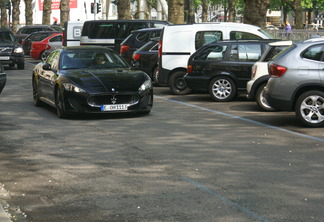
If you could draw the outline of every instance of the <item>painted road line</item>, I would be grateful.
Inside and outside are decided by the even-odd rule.
[[[258,125],[273,129],[291,134],[313,140],[321,142],[324,142],[324,138],[321,138],[307,135],[289,130],[271,125],[263,123],[253,120],[247,118],[241,117],[226,113],[218,111],[203,107],[191,104],[188,103],[175,100],[166,98],[159,96],[154,96],[157,98],[172,102],[173,102],[191,107],[207,111],[221,115],[229,117],[234,119],[238,119],[243,121],[252,123]]]

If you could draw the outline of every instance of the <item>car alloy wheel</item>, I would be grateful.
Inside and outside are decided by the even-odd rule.
[[[307,126],[312,127],[317,127],[324,126],[324,92],[314,90],[303,93],[298,99],[297,98],[295,110],[297,118],[303,123]]]
[[[214,100],[220,102],[226,102],[232,100],[236,95],[236,87],[233,81],[229,77],[223,76],[219,76],[211,80],[209,87],[209,93]]]
[[[256,92],[255,96],[256,102],[259,108],[260,108],[265,111],[274,111],[275,109],[270,106],[267,101],[265,97],[264,96],[264,88],[266,85],[266,83],[265,83],[260,86],[259,87]]]
[[[169,82],[169,86],[172,93],[172,94],[179,95],[183,95],[188,94],[192,91],[187,85],[184,79],[186,72],[182,71],[178,71],[174,73],[173,73],[170,78]]]

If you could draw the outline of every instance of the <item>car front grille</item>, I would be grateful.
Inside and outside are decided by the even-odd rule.
[[[0,54],[7,54],[12,53],[13,49],[12,48],[4,47],[0,47]]]
[[[90,106],[97,107],[102,105],[121,104],[134,104],[138,103],[139,99],[138,95],[125,95],[114,94],[110,95],[106,95],[92,96],[88,98],[88,103]]]

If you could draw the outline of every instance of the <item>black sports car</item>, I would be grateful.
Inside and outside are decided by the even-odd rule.
[[[76,47],[69,47],[58,49],[52,52],[45,61],[38,64],[34,67],[32,80],[33,86],[33,94],[34,104],[37,106],[44,102],[56,108],[58,117],[63,118],[72,113],[78,112],[87,113],[102,113],[125,112],[139,112],[147,114],[150,112],[153,105],[153,89],[150,77],[145,72],[131,70],[128,64],[115,52],[105,47],[80,46]]]

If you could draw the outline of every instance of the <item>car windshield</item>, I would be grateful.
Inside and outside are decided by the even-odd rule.
[[[88,49],[82,49],[78,50],[64,50],[60,57],[60,65],[61,69],[65,70],[72,69],[82,69],[86,68],[93,69],[99,69],[122,68],[129,68],[128,64],[117,54],[113,52],[108,50]]]
[[[9,32],[2,32],[4,33],[0,33],[0,43],[9,42],[15,41],[15,37]]]

